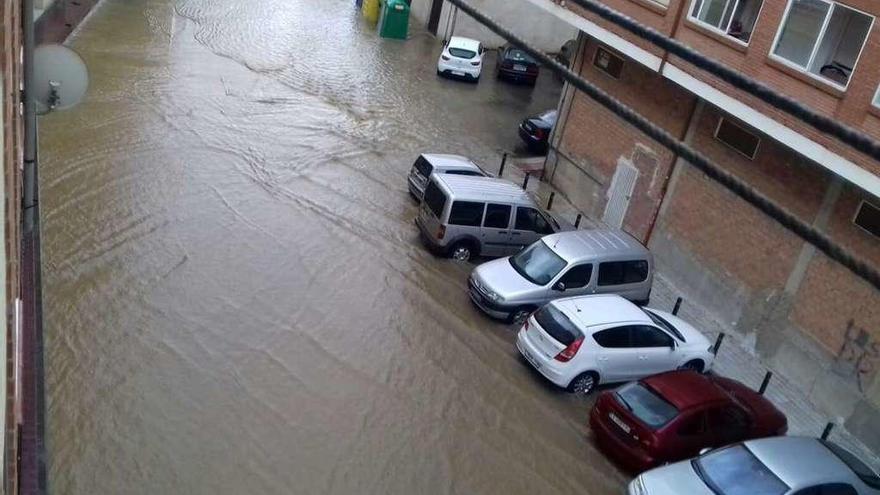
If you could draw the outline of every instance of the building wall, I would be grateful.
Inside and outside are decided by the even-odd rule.
[[[546,52],[557,52],[566,41],[577,37],[577,30],[551,15],[538,11],[530,4],[524,0],[473,0],[469,3],[527,40],[533,45]],[[458,12],[454,26],[455,35],[478,39],[488,48],[498,48],[507,42],[462,12]],[[433,0],[412,0],[411,9],[413,20],[426,27]],[[444,2],[437,33],[438,37],[443,37],[451,27],[450,13],[456,10],[449,2]]]
[[[0,86],[3,92],[0,110],[2,125],[2,155],[4,196],[3,207],[4,227],[2,261],[5,267],[5,291],[4,295],[6,322],[3,343],[0,348],[5,366],[5,378],[15,377],[14,360],[16,317],[16,301],[20,296],[19,276],[20,272],[22,131],[19,85],[22,77],[20,59],[22,41],[20,3],[13,0],[0,0],[0,16],[3,26],[0,36]],[[5,493],[15,493],[16,467],[14,462],[16,458],[15,439],[17,418],[16,413],[17,398],[15,386],[5,379],[6,389],[6,398],[3,411],[4,425],[4,441],[6,484],[3,488]]]

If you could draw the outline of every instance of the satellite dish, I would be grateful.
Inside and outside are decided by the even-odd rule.
[[[41,44],[34,49],[34,95],[38,113],[43,114],[56,110],[61,110],[69,108],[80,102],[84,96],[88,87],[88,70],[83,60],[74,50],[59,44]]]

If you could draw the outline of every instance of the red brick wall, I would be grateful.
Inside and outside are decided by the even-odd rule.
[[[880,82],[880,25],[875,22],[846,92],[841,92],[771,60],[769,55],[787,4],[788,0],[765,0],[748,47],[736,47],[734,43],[725,43],[689,19],[685,10],[675,28],[679,7],[691,8],[691,0],[671,0],[669,8],[663,13],[644,6],[648,0],[605,0],[607,5],[666,34],[674,33],[677,38],[701,52],[769,85],[781,92],[809,105],[815,109],[880,139],[880,110],[871,106],[871,102]],[[669,57],[670,61],[700,79],[743,101],[753,108],[790,127],[876,174],[880,174],[880,165],[808,126],[798,120],[690,65],[676,57]],[[572,5],[570,8],[599,25],[662,57],[664,52],[624,30]],[[845,4],[880,17],[880,3],[875,0],[846,0]]]
[[[589,167],[591,173],[608,188],[620,158],[631,160],[640,173],[624,225],[625,229],[640,238],[645,238],[658,208],[674,157],[673,153],[646,136],[579,91],[574,97],[568,122],[565,126],[560,147],[568,155]],[[678,137],[683,137],[695,101],[694,97],[669,81],[633,62],[626,62],[619,81],[593,66],[593,60],[598,44],[591,40],[585,47],[585,61],[581,75]],[[649,149],[646,153],[636,149]]]

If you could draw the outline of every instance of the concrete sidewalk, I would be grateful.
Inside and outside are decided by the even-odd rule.
[[[689,303],[689,294],[673,285],[663,269],[669,269],[658,263],[649,306],[671,311],[678,296],[684,299],[678,315],[703,331],[710,340],[714,341],[720,332],[726,334],[715,361],[713,372],[732,378],[758,389],[767,371],[774,372],[765,395],[788,417],[789,435],[820,436],[828,422],[838,423],[836,419],[823,416],[794,383],[771,368],[750,350],[754,347],[747,345],[742,336],[734,332],[730,324],[703,308]],[[521,185],[527,169],[533,176],[528,183],[528,189],[546,208],[549,197],[554,191],[550,185],[539,180],[541,170],[535,170],[533,157],[521,161],[514,157],[509,160],[503,177]],[[880,469],[880,456],[868,448],[842,426],[835,424],[829,439],[853,452],[876,469]],[[579,213],[562,195],[557,193],[553,201],[552,212],[573,223]],[[591,228],[601,226],[601,220],[583,216],[579,228]]]

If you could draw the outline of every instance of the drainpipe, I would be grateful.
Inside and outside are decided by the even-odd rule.
[[[27,234],[33,231],[35,221],[36,193],[36,124],[35,101],[32,89],[34,84],[34,67],[33,63],[34,51],[34,5],[33,0],[22,0],[23,46],[24,117],[23,182],[23,234]]]

